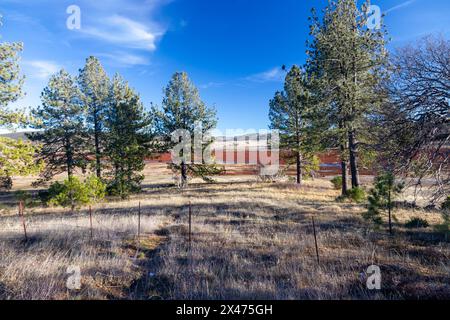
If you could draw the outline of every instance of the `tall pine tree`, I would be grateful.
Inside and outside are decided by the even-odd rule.
[[[25,120],[23,113],[16,111],[12,111],[7,108],[9,104],[17,100],[22,94],[22,87],[24,79],[20,74],[19,60],[20,56],[19,55],[23,48],[22,43],[15,43],[1,42],[0,45],[0,127],[5,126],[10,128],[13,124],[17,124]],[[2,23],[1,16],[0,17],[0,27]]]
[[[16,125],[24,123],[27,120],[23,112],[8,109],[9,104],[17,100],[22,94],[23,77],[20,74],[19,59],[19,55],[22,50],[22,43],[14,43],[0,42],[0,128],[2,127],[11,129]],[[0,188],[6,188],[8,189],[12,187],[12,175],[26,175],[33,174],[39,171],[41,167],[41,163],[35,163],[34,158],[37,148],[28,142],[18,141],[4,137],[0,137]],[[0,17],[0,27],[2,22]]]
[[[165,95],[162,102],[162,109],[152,108],[152,116],[155,122],[156,132],[162,143],[162,150],[165,151],[172,149],[177,143],[172,141],[172,133],[178,130],[186,130],[191,134],[191,142],[197,129],[195,125],[201,123],[201,130],[202,136],[217,126],[216,110],[212,108],[208,108],[200,98],[198,90],[184,72],[176,72],[163,92]],[[195,164],[192,155],[182,155],[183,160],[180,165],[174,167],[180,170],[181,178],[181,186],[185,186],[187,183],[188,174],[201,177],[208,181],[208,175],[214,175],[221,171],[213,165],[202,164]],[[202,141],[202,150],[213,141]]]
[[[43,91],[41,97],[42,105],[36,108],[32,112],[33,116],[39,121],[32,126],[39,131],[27,135],[32,140],[40,143],[42,147],[40,151],[39,158],[45,162],[46,166],[44,170],[41,174],[42,178],[41,182],[50,180],[54,176],[59,173],[66,172],[69,178],[73,176],[77,168],[86,169],[87,139],[85,125],[85,117],[83,105],[80,92],[77,87],[75,79],[68,73],[64,70],[62,70],[50,78],[48,85]]]
[[[151,122],[149,114],[145,111],[138,94],[117,74],[113,79],[110,91],[110,106],[106,115],[105,123],[107,131],[107,136],[106,153],[111,163],[112,170],[110,174],[112,178],[109,187],[110,193],[125,198],[131,193],[138,192],[142,181],[144,177],[141,173],[145,166],[145,158],[149,151],[152,138],[150,128]]]
[[[95,169],[97,177],[101,179],[101,173],[102,167],[101,160],[104,155],[105,139],[105,127],[104,120],[109,104],[108,100],[109,96],[110,81],[106,73],[99,60],[95,57],[91,56],[86,61],[85,67],[79,71],[78,81],[82,95],[83,102],[85,105],[87,113],[87,119],[88,131],[92,145],[93,145],[92,151],[95,155]]]
[[[279,130],[280,136],[281,147],[288,150],[292,151],[295,159],[297,177],[297,184],[301,184],[303,175],[303,170],[306,165],[310,165],[313,161],[315,151],[319,150],[320,143],[318,143],[314,133],[318,129],[317,122],[313,117],[314,99],[310,91],[310,80],[307,74],[297,66],[293,66],[286,76],[284,87],[284,91],[276,93],[274,98],[270,102],[270,107],[269,116],[271,123],[270,128]]]
[[[347,159],[350,163],[352,186],[354,188],[359,186],[358,156],[360,143],[365,141],[366,121],[377,107],[382,103],[384,96],[379,90],[380,84],[386,75],[387,54],[385,48],[385,29],[371,30],[366,26],[369,16],[367,1],[359,10],[355,0],[330,1],[324,12],[322,21],[313,13],[311,28],[311,34],[313,38],[308,51],[310,68],[315,71],[320,84],[321,95],[330,103],[331,109],[335,116],[329,117],[335,121],[329,126],[337,131],[339,136],[338,140],[342,153],[343,176]],[[343,153],[348,151],[348,157]]]

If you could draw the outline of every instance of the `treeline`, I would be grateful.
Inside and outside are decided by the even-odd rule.
[[[450,192],[449,152],[450,42],[442,37],[427,37],[413,46],[406,46],[389,56],[386,46],[388,34],[384,25],[379,29],[368,29],[368,2],[359,8],[354,0],[331,1],[320,16],[313,11],[310,21],[310,39],[307,45],[307,60],[304,66],[293,66],[287,73],[283,90],[276,93],[270,104],[270,127],[280,131],[281,147],[291,151],[292,161],[296,166],[298,183],[317,166],[317,152],[329,148],[337,148],[340,152],[342,174],[339,185],[343,198],[357,195],[361,192],[359,174],[361,167],[369,167],[386,176],[379,181],[395,181],[396,177],[409,178],[420,188],[423,178],[432,178],[436,182],[433,200],[437,201]],[[70,179],[77,170],[94,172],[97,178],[107,185],[107,192],[124,197],[139,190],[143,177],[144,159],[149,153],[167,151],[178,142],[172,140],[172,132],[182,129],[194,134],[196,122],[201,122],[203,134],[217,125],[216,112],[202,101],[196,88],[185,73],[175,73],[164,91],[164,97],[160,107],[153,106],[147,112],[138,94],[119,74],[110,79],[96,57],[88,58],[84,67],[74,76],[63,70],[53,76],[42,93],[42,104],[33,110],[30,118],[19,110],[8,110],[7,105],[21,97],[23,80],[19,73],[18,60],[22,45],[17,43],[0,43],[0,127],[24,125],[38,130],[29,136],[37,144],[30,144],[2,138],[0,142],[0,176],[9,178],[13,175],[41,172],[40,182],[48,181],[57,174],[65,172]],[[181,186],[185,186],[189,175],[199,175],[205,178],[221,171],[213,165],[193,164],[185,151],[181,163],[171,165],[179,173]],[[204,141],[201,146],[203,151],[212,141]]]
[[[118,73],[110,79],[97,57],[89,57],[84,67],[74,76],[63,70],[52,76],[41,94],[41,105],[33,109],[28,117],[22,110],[10,110],[7,105],[23,96],[22,88],[24,77],[20,76],[18,64],[22,43],[0,43],[0,126],[11,129],[22,127],[33,128],[34,132],[26,134],[32,142],[17,141],[9,138],[0,138],[0,173],[2,188],[12,188],[12,175],[40,174],[40,179],[34,184],[45,184],[58,174],[65,174],[68,178],[63,184],[55,183],[48,188],[54,194],[53,200],[60,204],[73,206],[76,202],[87,203],[90,191],[96,196],[106,193],[124,198],[141,190],[145,157],[155,152],[168,152],[177,142],[172,140],[172,133],[176,130],[185,130],[194,133],[196,123],[202,123],[202,134],[216,127],[217,121],[215,109],[207,107],[200,97],[197,89],[186,74],[182,72],[175,73],[164,91],[165,95],[160,107],[154,105],[147,111],[138,93]],[[209,175],[221,172],[213,165],[191,163],[188,152],[184,149],[181,163],[172,163],[172,168],[180,177],[180,185],[185,186],[189,176],[199,176],[207,180]],[[79,173],[95,173],[82,184],[75,175]],[[203,151],[213,140],[201,143]],[[94,190],[87,190],[94,185]]]
[[[278,91],[270,102],[270,119],[272,128],[280,130],[282,146],[292,151],[292,162],[297,166],[297,182],[301,184],[303,175],[308,169],[318,151],[328,148],[337,148],[340,152],[342,174],[340,182],[343,198],[362,193],[359,172],[361,167],[367,167],[385,175],[407,178],[412,178],[412,182],[420,187],[423,178],[433,178],[436,182],[433,200],[437,200],[450,193],[449,147],[450,139],[449,117],[450,85],[450,42],[439,36],[424,38],[415,45],[399,49],[389,57],[386,47],[388,34],[384,25],[376,31],[368,28],[368,2],[359,8],[354,0],[329,1],[320,19],[314,10],[310,19],[310,40],[307,45],[308,60],[303,67],[293,66],[287,73],[283,91]]]
[[[98,59],[90,56],[76,78],[63,70],[52,76],[47,87],[43,91],[41,98],[43,104],[32,110],[33,122],[31,127],[37,130],[27,136],[41,147],[37,158],[46,164],[38,183],[49,181],[56,175],[65,172],[69,180],[73,179],[76,170],[95,172],[97,179],[106,183],[108,194],[126,197],[130,194],[139,192],[143,178],[142,172],[145,166],[145,158],[153,152],[167,151],[176,143],[172,142],[172,131],[183,129],[193,132],[195,122],[202,122],[205,131],[214,128],[217,123],[214,110],[206,107],[199,97],[198,91],[185,73],[175,73],[165,90],[165,96],[162,102],[162,109],[153,105],[150,111],[146,111],[138,93],[117,73],[111,80]],[[182,185],[186,182],[190,164],[187,160],[175,169],[181,171]]]
[[[33,121],[32,128],[37,130],[27,136],[41,147],[37,157],[46,164],[39,182],[50,181],[55,175],[66,172],[68,179],[72,178],[78,169],[84,172],[88,170],[94,171],[98,179],[107,181],[109,194],[124,196],[139,189],[143,176],[138,174],[144,167],[143,161],[152,138],[150,128],[150,116],[145,110],[139,96],[120,75],[116,75],[110,80],[97,58],[89,56],[84,67],[75,78],[63,69],[52,77],[41,95],[42,105],[32,110]],[[92,162],[90,156],[95,157]]]

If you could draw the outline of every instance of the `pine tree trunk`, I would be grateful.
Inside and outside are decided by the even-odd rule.
[[[187,184],[187,167],[185,162],[183,161],[181,165],[181,187],[184,188]]]
[[[388,195],[388,208],[389,224],[389,231],[392,236],[392,217],[391,210],[392,212],[391,190],[389,190]]]
[[[70,179],[73,175],[73,168],[71,164],[71,160],[68,160],[67,166],[67,170],[68,178]]]
[[[297,184],[301,186],[302,180],[302,170],[301,165],[302,159],[300,149],[301,142],[300,133],[300,118],[298,114],[296,114],[296,147],[298,148],[296,151],[297,180]]]
[[[347,178],[347,163],[346,161],[342,161],[341,163],[342,177],[342,196],[346,196],[348,191]]]
[[[342,196],[346,196],[348,191],[347,178],[347,161],[344,159],[345,147],[344,145],[341,145],[340,150],[341,148],[341,167],[342,185]]]
[[[357,143],[353,126],[350,126],[350,129],[348,133],[349,139],[350,164],[352,188],[358,188],[360,185],[358,167],[357,160]],[[358,86],[357,67],[356,55],[353,58],[353,80],[355,88],[359,87]],[[356,99],[353,95],[352,114],[355,113],[356,105]],[[356,35],[357,29],[355,26],[354,31]],[[356,51],[356,48],[355,42],[353,45]]]
[[[357,161],[357,147],[354,130],[350,130],[352,131],[349,131],[349,146],[350,160],[351,180],[352,184],[352,188],[356,188],[360,186],[359,173]]]
[[[100,131],[99,124],[96,113],[94,116],[94,134],[95,144],[96,164],[96,174],[99,179],[101,178],[101,162],[100,143]]]
[[[301,160],[301,155],[299,151],[297,151],[296,154],[296,162],[297,184],[301,185],[302,181],[302,175]]]
[[[73,155],[72,146],[70,142],[70,139],[67,139],[66,142],[66,161],[68,178],[70,179],[73,175],[73,164],[74,160],[73,159]]]
[[[119,171],[120,169],[120,191],[121,197],[122,199],[126,199],[128,196],[128,191],[126,190],[125,175],[124,169],[122,165],[121,164]]]

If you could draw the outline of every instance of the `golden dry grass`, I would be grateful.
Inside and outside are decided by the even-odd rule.
[[[142,272],[132,263],[136,255],[136,250],[129,250],[125,242],[134,240],[136,233],[137,218],[124,215],[106,214],[102,215],[94,214],[93,225],[93,239],[90,238],[89,216],[85,213],[60,215],[27,216],[28,241],[24,241],[21,225],[17,223],[17,217],[11,216],[2,219],[0,230],[2,241],[0,245],[0,298],[7,299],[66,299],[79,298],[90,299],[123,298],[124,294],[123,289],[129,287],[133,281],[141,276]],[[68,266],[76,266],[80,268],[82,273],[82,290],[78,292],[66,290],[66,282],[68,277],[67,270]],[[164,217],[142,217],[142,234],[151,234],[165,223]]]
[[[190,250],[187,241],[187,206],[173,214],[174,222],[166,231],[170,240],[159,253],[159,260],[153,271],[158,275],[147,284],[148,296],[161,296],[168,299],[385,299],[450,298],[449,245],[430,228],[419,231],[408,231],[400,226],[411,217],[419,215],[432,222],[440,222],[440,214],[398,210],[399,221],[396,225],[396,234],[390,238],[384,229],[374,232],[360,216],[365,208],[354,204],[338,204],[334,202],[336,194],[326,181],[309,182],[301,189],[291,186],[247,184],[191,187],[181,195],[173,195],[191,201],[194,215],[193,238]],[[371,263],[381,266],[383,281],[383,290],[374,292],[367,290],[364,273]],[[320,267],[316,261],[311,219],[314,215],[317,224],[320,258]]]
[[[175,299],[405,299],[450,298],[450,244],[431,227],[419,230],[407,230],[401,226],[412,217],[419,216],[434,224],[442,222],[439,213],[407,209],[396,210],[395,236],[388,236],[385,226],[376,231],[360,217],[365,207],[355,204],[334,202],[338,192],[332,189],[329,180],[307,181],[302,188],[287,184],[260,184],[252,177],[221,177],[217,184],[193,183],[184,191],[165,185],[172,182],[171,177],[166,171],[147,168],[143,193],[132,197],[127,201],[106,201],[94,207],[94,239],[90,240],[89,217],[85,209],[75,215],[64,209],[35,207],[27,210],[27,222],[30,240],[25,244],[22,240],[22,229],[15,208],[4,208],[0,228],[0,298],[25,299],[147,299],[152,298]],[[380,266],[382,274],[382,291],[371,291],[366,288],[365,281],[367,267],[373,264]],[[70,291],[65,287],[68,265],[79,265],[82,272],[82,290]],[[140,201],[142,209],[142,235],[140,243],[136,242],[137,206]],[[313,216],[317,225],[320,265],[317,264],[311,220]],[[193,226],[192,244],[188,242],[188,202],[192,202]]]

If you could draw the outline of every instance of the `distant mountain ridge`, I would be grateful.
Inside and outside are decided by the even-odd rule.
[[[0,137],[4,137],[12,139],[17,140],[21,139],[25,141],[28,140],[30,140],[26,137],[26,133],[33,133],[29,131],[27,132],[18,132],[10,133],[0,134]]]
[[[219,136],[215,137],[216,143],[230,144],[247,145],[254,146],[254,144],[258,142],[258,134],[248,134],[246,135],[242,135],[233,137]],[[26,135],[27,133],[31,133],[34,131],[28,131],[24,132],[18,132],[6,133],[0,134],[0,137],[5,137],[17,140],[20,139],[24,140],[29,140]],[[259,143],[262,143],[264,145],[267,140],[267,136],[268,135],[264,134],[259,136]]]

